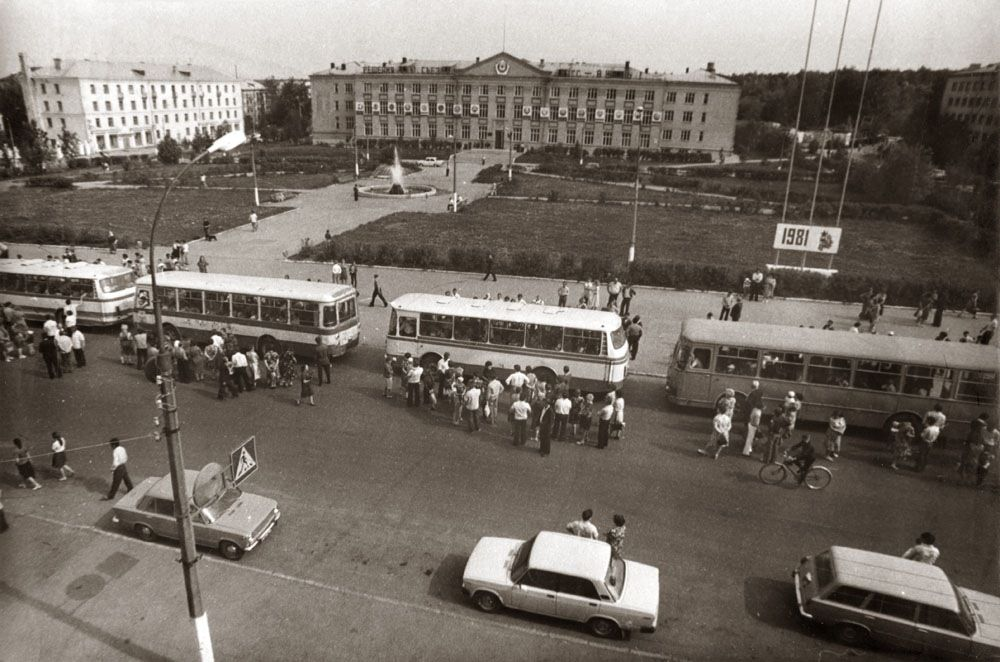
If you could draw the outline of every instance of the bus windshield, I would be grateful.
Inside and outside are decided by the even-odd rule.
[[[102,278],[99,282],[101,292],[106,294],[125,290],[134,286],[134,275],[131,273],[124,273],[113,277]]]

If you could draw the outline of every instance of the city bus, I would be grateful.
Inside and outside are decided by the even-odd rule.
[[[157,296],[161,302],[164,336],[171,340],[184,337],[196,342],[208,342],[214,330],[230,330],[240,343],[254,346],[261,355],[271,349],[280,352],[287,348],[310,357],[317,337],[330,348],[332,356],[340,356],[359,343],[359,324],[356,290],[350,286],[317,282],[180,271],[157,273]],[[150,330],[155,325],[150,275],[136,280],[135,321]]]
[[[574,386],[586,391],[605,392],[619,388],[626,378],[629,356],[625,333],[620,316],[610,312],[539,305],[525,302],[511,302],[411,293],[392,300],[385,351],[394,358],[409,353],[424,366],[433,365],[448,351],[453,365],[480,372],[486,361],[491,361],[498,375],[505,376],[513,371],[513,365],[532,366],[538,378],[551,383],[569,366]]]
[[[983,412],[993,412],[997,401],[998,348],[969,343],[947,342],[895,336],[852,333],[753,323],[691,319],[684,321],[669,364],[666,386],[669,402],[680,405],[714,407],[726,387],[737,390],[738,410],[745,412],[745,398],[754,378],[760,381],[766,407],[771,408],[782,402],[788,391],[794,391],[803,403],[799,419],[825,422],[834,410],[842,411],[851,426],[889,429],[893,422],[910,421],[918,431],[925,413],[940,403],[949,420],[948,429],[961,429]]]
[[[52,315],[70,299],[77,307],[77,321],[80,326],[95,326],[108,325],[127,320],[132,312],[135,290],[133,272],[127,267],[78,262],[64,262],[60,260],[28,259],[0,259],[0,302],[10,302],[23,311],[27,319],[42,320],[48,315]]]

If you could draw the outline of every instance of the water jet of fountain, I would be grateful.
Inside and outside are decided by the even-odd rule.
[[[390,175],[392,184],[388,192],[394,195],[402,195],[406,193],[403,183],[403,168],[400,162],[397,148],[394,146],[394,162],[390,169]]]

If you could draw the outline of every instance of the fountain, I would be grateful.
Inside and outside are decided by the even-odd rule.
[[[388,170],[392,185],[386,186],[380,186],[376,185],[359,187],[358,194],[365,197],[405,197],[409,198],[420,197],[429,197],[436,194],[437,190],[433,186],[421,185],[414,185],[404,186],[404,170],[399,158],[398,151],[394,146],[394,163]]]

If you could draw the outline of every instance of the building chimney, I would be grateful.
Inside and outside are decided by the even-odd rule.
[[[645,74],[649,74],[649,69],[647,66],[644,71]]]
[[[60,58],[53,58],[54,69],[57,70],[61,70],[62,59]]]
[[[626,71],[630,69],[630,61],[626,61],[625,63],[625,67],[624,67]]]
[[[545,62],[544,58],[540,60],[540,67],[544,67],[545,66]]]
[[[476,56],[476,58],[475,62],[478,64],[480,61],[480,57],[478,56]]]
[[[685,74],[689,73],[689,67],[686,67],[685,70]]]
[[[715,63],[711,61],[707,63],[706,71],[710,73],[715,73]]]
[[[330,64],[330,68],[331,70],[335,70],[337,67],[336,63],[335,62],[331,62]]]

